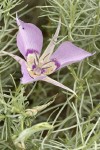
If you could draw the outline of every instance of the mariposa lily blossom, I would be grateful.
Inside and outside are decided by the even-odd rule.
[[[82,60],[87,57],[94,55],[76,46],[70,42],[68,41],[64,42],[58,47],[56,51],[54,51],[55,46],[57,41],[57,38],[60,30],[60,26],[61,24],[59,20],[58,26],[55,33],[46,49],[42,55],[40,55],[41,53],[43,42],[43,36],[41,31],[38,27],[33,24],[29,23],[26,23],[22,21],[17,17],[16,19],[19,30],[17,34],[17,45],[19,50],[24,57],[24,59],[23,59],[20,57],[7,52],[2,52],[5,54],[9,55],[15,59],[21,66],[21,71],[23,75],[23,76],[21,79],[21,83],[24,84],[32,83],[32,82],[40,80],[48,82],[62,88],[71,92],[75,94],[75,92],[69,88],[47,76],[62,68],[71,64]]]

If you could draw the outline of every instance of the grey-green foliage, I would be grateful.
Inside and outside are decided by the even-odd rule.
[[[37,9],[40,10],[41,7],[41,17],[48,18],[48,24],[45,25],[45,31],[48,33],[49,37],[45,37],[44,44],[47,44],[48,40],[54,33],[58,23],[59,17],[61,18],[62,25],[58,41],[58,45],[61,41],[70,40],[77,45],[83,48],[92,53],[96,50],[96,54],[88,59],[83,61],[76,65],[72,65],[51,76],[58,80],[76,91],[77,97],[68,93],[64,91],[63,94],[61,89],[59,90],[53,86],[46,83],[45,84],[41,82],[37,84],[33,84],[26,86],[20,85],[19,80],[20,82],[20,69],[17,63],[8,56],[4,56],[0,53],[0,150],[8,150],[23,149],[23,147],[27,150],[99,150],[100,148],[100,90],[100,62],[99,58],[100,46],[100,1],[98,0],[46,0],[45,6],[41,6]],[[14,9],[16,6],[21,4],[22,0],[3,0],[5,1],[0,0],[0,50],[8,51],[12,53],[17,52],[16,39],[16,31],[17,27],[15,23],[15,14]],[[59,92],[58,96],[56,99],[56,105],[46,108],[40,112],[36,112],[36,116],[27,114],[26,111],[32,108],[37,109],[41,106],[46,106],[45,103],[51,99],[54,94]],[[51,122],[49,123],[55,127],[48,132],[38,132],[34,133],[34,126],[37,127],[39,122],[47,122]],[[25,143],[20,144],[16,146],[15,142],[18,138],[22,141],[24,137],[21,139],[19,138],[24,132],[26,137]],[[23,9],[26,7],[22,7],[20,10],[18,9],[19,14],[23,15],[22,9],[25,15],[26,11]],[[26,131],[31,132],[26,135]],[[29,105],[30,100],[33,102]],[[57,102],[60,100],[60,103]]]
[[[42,9],[43,13],[44,14],[40,16],[48,16],[52,21],[53,22],[57,22],[59,17],[61,17],[62,21],[62,29],[63,37],[65,34],[65,38],[76,42],[81,42],[81,43],[84,47],[84,43],[86,45],[93,44],[91,45],[95,47],[95,49],[99,50],[100,46],[98,47],[96,44],[96,43],[99,39],[100,25],[100,1],[98,0],[88,0],[90,1],[84,0],[85,1],[79,0],[49,0],[45,1],[47,2],[45,7],[41,6],[40,8]]]
[[[81,62],[77,65],[68,66],[69,71],[64,69],[63,73],[62,71],[58,72],[57,79],[67,84],[72,85],[78,96],[78,97],[70,99],[70,102],[66,96],[66,100],[68,101],[61,106],[67,105],[66,114],[66,118],[60,124],[57,130],[53,132],[53,138],[47,144],[46,140],[42,144],[42,149],[61,149],[76,150],[80,149],[85,150],[93,150],[100,149],[100,138],[99,140],[100,132],[100,94],[100,38],[100,1],[98,0],[47,0],[45,6],[38,7],[43,11],[40,17],[48,17],[51,21],[45,26],[50,34],[49,30],[56,29],[57,24],[60,16],[62,22],[62,26],[59,38],[58,43],[62,41],[69,40],[73,42],[77,45],[83,48],[92,53],[93,53],[95,50],[96,54],[88,59]],[[58,115],[57,119],[59,120],[59,116],[62,112],[61,108]],[[57,138],[57,140],[54,139]],[[56,79],[55,75],[54,76]],[[54,121],[55,122],[58,120]]]

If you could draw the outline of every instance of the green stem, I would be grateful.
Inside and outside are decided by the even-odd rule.
[[[7,141],[9,144],[9,146],[15,150],[16,150],[16,148],[13,142],[11,135],[11,130],[10,126],[11,128],[11,123],[9,118],[7,116],[6,120],[7,126],[7,130],[8,134]]]

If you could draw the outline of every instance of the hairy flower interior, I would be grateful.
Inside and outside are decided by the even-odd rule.
[[[27,54],[27,68],[30,75],[30,76],[34,78],[35,77],[42,75],[48,75],[54,72],[59,66],[58,64],[60,64],[54,59],[55,60],[51,60],[47,57],[48,55],[43,58],[42,60],[38,58],[40,57],[39,56],[38,52],[35,51],[31,52],[33,51],[28,51]]]

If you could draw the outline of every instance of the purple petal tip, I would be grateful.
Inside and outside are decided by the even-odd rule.
[[[17,12],[16,15],[16,21],[18,26],[21,26],[22,22],[19,18]]]
[[[16,12],[16,20],[18,27],[20,24],[18,14]]]

